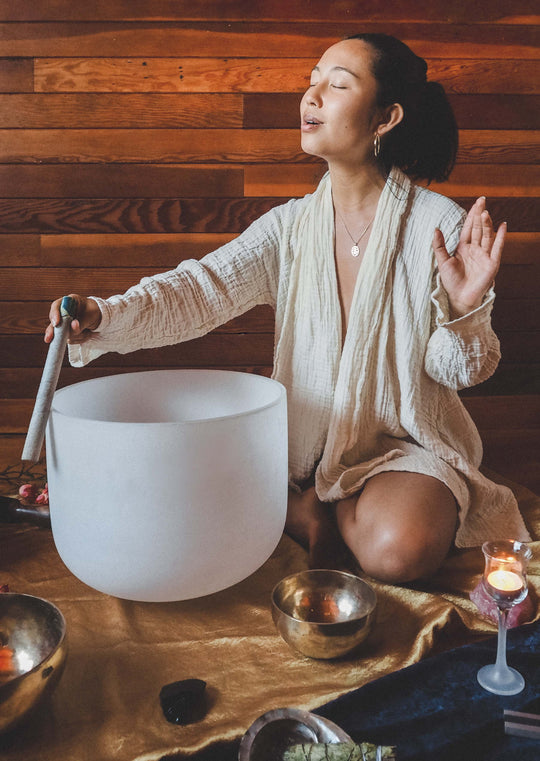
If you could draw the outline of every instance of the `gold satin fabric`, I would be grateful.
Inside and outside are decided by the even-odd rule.
[[[69,650],[65,671],[51,699],[36,712],[31,720],[10,736],[0,737],[0,759],[10,761],[156,761],[169,753],[192,755],[211,743],[240,737],[257,717],[269,710],[287,706],[309,710],[379,677],[409,665],[430,654],[494,634],[497,627],[482,618],[468,597],[484,567],[480,548],[456,551],[429,583],[401,587],[372,582],[379,598],[375,627],[359,653],[339,661],[315,661],[292,652],[275,631],[270,611],[270,592],[282,577],[307,567],[305,551],[285,536],[270,559],[251,577],[232,588],[197,600],[173,603],[135,603],[113,598],[89,589],[66,569],[56,552],[50,531],[22,525],[0,525],[0,584],[9,584],[10,590],[47,598],[59,606],[67,620]],[[207,717],[195,724],[183,726],[170,725],[162,715],[158,697],[162,685],[192,676],[206,680],[209,706]],[[490,473],[491,477],[512,487],[516,493],[525,521],[534,538],[529,576],[536,621],[539,615],[536,595],[540,594],[540,497]]]

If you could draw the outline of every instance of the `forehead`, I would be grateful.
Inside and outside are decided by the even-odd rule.
[[[321,57],[317,65],[318,69],[327,68],[338,67],[347,69],[356,74],[360,75],[367,71],[371,73],[371,67],[374,54],[370,46],[362,40],[356,39],[348,39],[336,43],[327,49]]]

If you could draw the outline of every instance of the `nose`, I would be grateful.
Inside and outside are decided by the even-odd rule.
[[[305,94],[305,99],[308,104],[316,107],[320,107],[322,101],[321,94],[321,89],[318,83],[309,87]]]

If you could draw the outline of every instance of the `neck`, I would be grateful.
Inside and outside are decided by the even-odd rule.
[[[369,165],[358,169],[350,169],[346,167],[329,166],[334,206],[343,214],[360,213],[369,211],[376,207],[380,194],[385,184],[385,179],[375,165]]]

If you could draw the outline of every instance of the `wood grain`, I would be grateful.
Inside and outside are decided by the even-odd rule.
[[[172,58],[148,57],[140,58],[132,56],[128,58],[36,58],[34,66],[35,90],[42,93],[77,92],[147,92],[272,93],[287,92],[302,93],[308,85],[310,72],[314,63],[312,59],[287,57],[265,58]],[[538,94],[540,90],[540,67],[537,61],[524,59],[505,60],[489,59],[475,60],[438,58],[428,60],[429,79],[441,82],[448,93],[511,94]]]
[[[0,233],[120,233],[241,232],[252,222],[273,207],[289,199],[272,197],[266,198],[255,197],[232,199],[187,199],[180,201],[173,199],[124,198],[102,199],[0,199]],[[505,198],[495,197],[490,200],[490,209],[495,225],[506,220],[512,230],[524,232],[538,232],[540,225],[540,198]],[[469,208],[476,199],[457,197],[456,201],[465,208]]]
[[[109,93],[23,93],[24,88],[12,83],[13,94],[0,95],[0,128],[25,128],[29,129],[62,128],[88,129],[101,128],[194,128],[198,129],[227,128],[241,128],[243,120],[243,95],[230,93],[162,93],[148,92],[143,94]],[[27,89],[32,90],[32,77]]]
[[[85,0],[55,0],[54,5],[48,0],[4,0],[0,7],[0,20],[19,21],[93,21],[97,18],[107,21],[176,21],[218,19],[222,21],[271,20],[310,21],[315,18],[320,22],[340,20],[345,16],[353,21],[378,20],[383,22],[411,20],[438,22],[443,17],[448,24],[471,23],[471,16],[476,23],[492,23],[515,24],[534,23],[538,13],[536,0],[515,0],[510,4],[505,0],[491,0],[487,3],[478,3],[473,7],[457,3],[451,3],[434,0],[427,5],[419,5],[417,0],[393,0],[382,5],[375,4],[370,0],[345,0],[335,3],[324,0],[310,0],[308,4],[303,0],[266,0],[262,3],[254,3],[249,0],[154,0],[150,3],[145,0],[94,0],[91,5]]]
[[[115,267],[148,266],[150,262],[154,268],[172,268],[185,258],[200,258],[236,237],[234,233],[106,234],[75,234],[49,234],[45,235],[5,234],[0,237],[2,255],[0,266],[33,267],[37,266],[54,267],[92,267],[97,271],[102,267],[109,267],[112,263]],[[503,265],[520,264],[536,264],[540,259],[540,233],[518,233],[510,231],[507,236],[503,257]]]
[[[259,57],[262,50],[267,57],[304,57],[318,59],[325,49],[342,38],[358,32],[358,20],[323,23],[287,21],[223,22],[212,20],[201,22],[108,22],[91,20],[87,22],[56,22],[34,23],[14,22],[3,25],[0,41],[0,56],[67,57],[162,56],[165,39],[168,56],[201,57]],[[536,59],[540,57],[535,26],[528,24],[476,24],[470,23],[448,24],[440,19],[434,23],[362,21],[362,31],[387,33],[398,37],[411,47],[417,55],[427,58],[509,59],[513,60]]]
[[[210,167],[172,164],[165,165],[153,164],[114,164],[107,166],[93,164],[49,165],[0,165],[0,197],[11,198],[30,198],[38,196],[45,198],[113,198],[135,197],[142,193],[148,198],[198,198],[202,197],[221,198],[242,197],[244,188],[244,176],[242,167],[221,166],[215,165]]]
[[[0,59],[0,93],[33,92],[33,60],[29,58]]]
[[[0,162],[5,163],[191,163],[312,163],[313,159],[301,151],[299,130],[263,129],[246,130],[228,129],[199,130],[141,129],[64,129],[40,129],[0,130]],[[540,130],[461,130],[457,163],[493,164],[534,164],[540,161]]]

